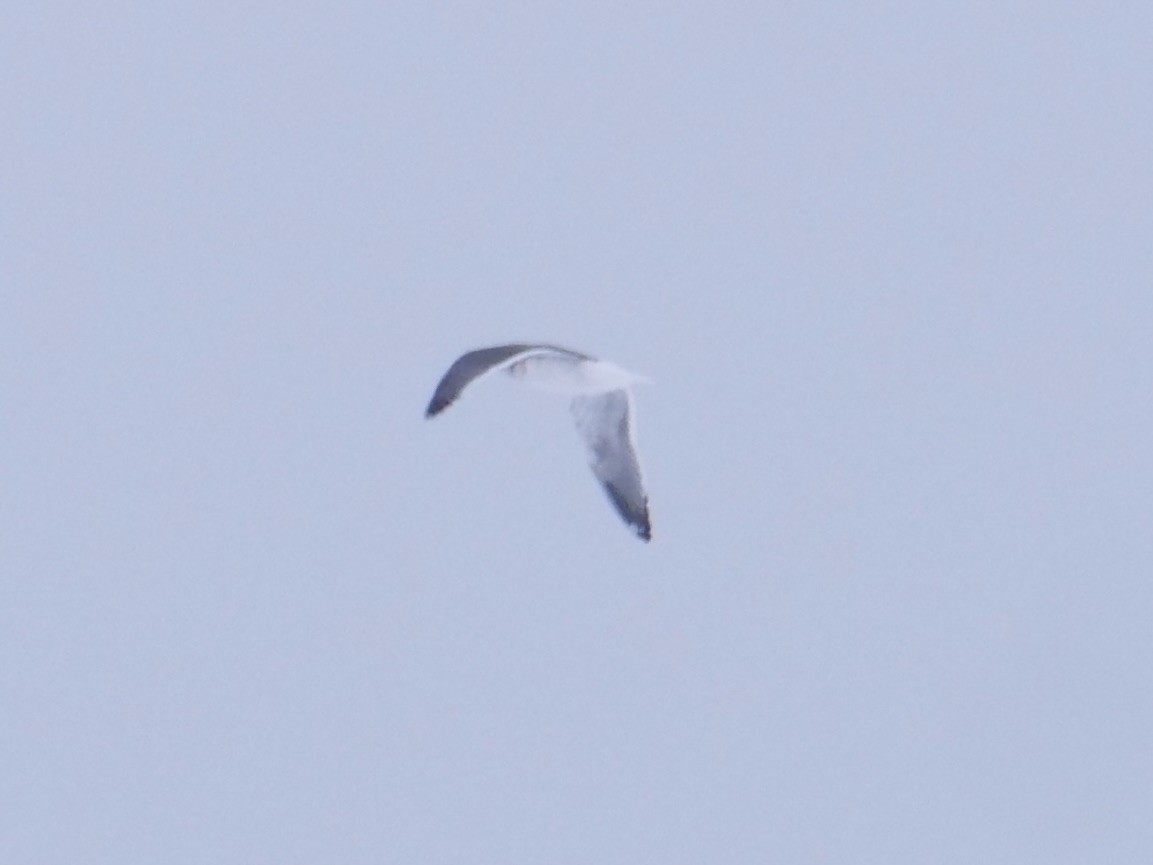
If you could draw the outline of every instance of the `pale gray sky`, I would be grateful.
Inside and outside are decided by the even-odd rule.
[[[7,4],[0,14],[0,855],[3,863],[801,863],[1147,863],[1153,860],[1153,47],[1153,6],[1134,3],[389,3]],[[552,341],[611,359],[655,379],[637,394],[639,444],[652,502],[654,543],[641,545],[618,521],[589,472],[563,403],[487,380],[435,423],[421,417],[435,380],[462,350],[512,340]]]

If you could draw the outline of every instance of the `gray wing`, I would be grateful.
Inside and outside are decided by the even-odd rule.
[[[501,366],[522,354],[537,352],[556,352],[582,359],[589,359],[587,355],[557,346],[541,344],[509,344],[469,351],[456,360],[441,379],[426,410],[426,417],[433,417],[451,405],[471,382],[490,371]]]
[[[631,399],[628,390],[616,390],[596,395],[575,397],[571,404],[571,411],[578,430],[588,449],[591,469],[606,491],[611,502],[624,521],[646,542],[652,537],[647,501],[630,425]]]
[[[479,348],[461,355],[452,365],[440,380],[424,414],[425,418],[432,418],[454,403],[467,386],[486,373],[503,366],[522,354],[531,354],[535,352],[555,352],[572,356],[580,360],[591,360],[588,355],[555,345],[514,343],[509,345],[499,345],[488,348]]]
[[[453,403],[468,384],[491,369],[531,348],[525,344],[510,344],[470,351],[456,360],[440,380],[426,410],[426,417],[433,417]]]

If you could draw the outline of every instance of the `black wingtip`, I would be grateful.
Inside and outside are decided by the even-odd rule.
[[[640,539],[647,543],[651,541],[651,526],[646,501],[644,510],[639,519],[631,523],[635,532]]]
[[[651,540],[651,524],[649,519],[647,499],[643,500],[641,508],[634,508],[629,501],[612,482],[604,482],[603,487],[612,503],[620,516],[629,528],[642,540],[647,543]]]

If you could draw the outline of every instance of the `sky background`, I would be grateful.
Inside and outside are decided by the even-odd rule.
[[[0,15],[0,861],[7,863],[802,863],[1150,863],[1153,850],[1153,8],[1148,2],[964,2],[920,3],[5,3]],[[611,359],[655,380],[637,394],[637,433],[651,501],[654,542],[641,544],[619,522],[588,470],[564,403],[492,378],[434,422],[421,415],[439,375],[467,348],[520,340],[552,341]]]

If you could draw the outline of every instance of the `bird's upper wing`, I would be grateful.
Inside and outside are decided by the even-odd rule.
[[[522,355],[557,353],[577,359],[587,360],[589,356],[557,346],[542,344],[508,344],[469,351],[456,360],[440,380],[426,410],[426,417],[434,417],[453,403],[470,383],[491,371],[504,367]]]
[[[477,378],[512,358],[532,348],[532,346],[523,344],[509,344],[470,351],[455,361],[441,379],[426,410],[426,417],[435,416],[454,402],[468,385]]]
[[[620,515],[644,541],[650,540],[651,530],[646,496],[631,430],[631,396],[628,390],[621,389],[595,395],[574,397],[571,404],[571,411],[578,430],[588,449],[590,466],[594,474],[604,487],[612,503]]]

